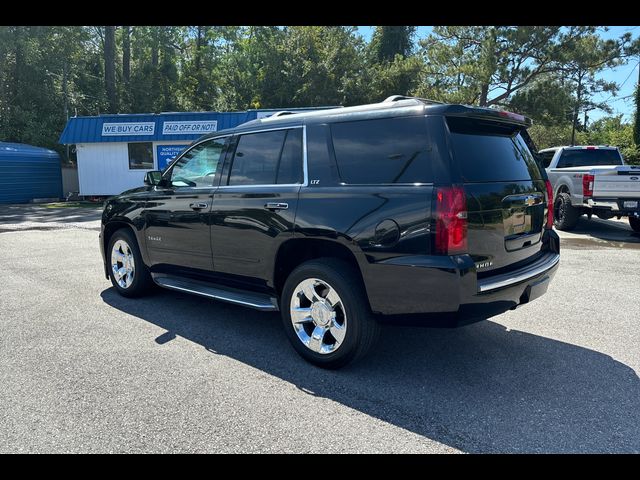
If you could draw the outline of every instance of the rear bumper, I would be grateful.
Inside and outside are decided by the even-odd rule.
[[[421,319],[432,326],[457,326],[482,320],[530,302],[545,293],[559,266],[559,239],[555,231],[546,231],[545,235],[544,252],[535,262],[513,271],[484,278],[478,278],[475,264],[469,255],[446,257],[425,256],[417,257],[405,257],[371,267],[371,271],[378,270],[375,278],[370,274],[365,280],[372,310],[390,320],[399,320],[407,316],[417,320]]]
[[[640,216],[640,198],[635,197],[633,198],[590,198],[585,201],[586,205],[591,208],[599,208],[611,210],[612,213],[625,216],[629,215]],[[631,208],[625,207],[624,202],[627,201],[633,201],[638,202],[636,208]]]

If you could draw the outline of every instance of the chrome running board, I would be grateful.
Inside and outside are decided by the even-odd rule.
[[[277,299],[266,294],[237,289],[186,278],[163,274],[152,273],[153,281],[161,287],[173,290],[185,292],[230,303],[244,306],[263,311],[279,311]]]

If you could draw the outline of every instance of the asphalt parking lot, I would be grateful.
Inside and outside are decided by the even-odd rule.
[[[546,295],[537,301],[487,321],[454,330],[386,326],[376,352],[361,363],[337,372],[320,370],[302,361],[287,343],[278,315],[262,313],[162,289],[147,298],[132,300],[119,297],[103,275],[97,241],[100,213],[97,209],[55,209],[52,213],[35,206],[2,207],[0,216],[0,452],[400,452],[404,453],[491,452],[640,452],[640,237],[623,221],[583,220],[573,233],[562,233],[562,265]]]

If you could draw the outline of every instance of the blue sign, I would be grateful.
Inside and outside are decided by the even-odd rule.
[[[155,122],[128,122],[126,123],[103,123],[102,128],[102,136],[114,136],[137,135],[154,135],[155,129]]]
[[[217,123],[216,119],[211,121],[175,121],[169,122],[167,121],[163,123],[163,128],[162,135],[168,135],[193,134],[201,134],[217,131]]]
[[[188,145],[157,145],[157,153],[158,169],[162,170],[168,165],[168,161],[172,159],[181,153]]]

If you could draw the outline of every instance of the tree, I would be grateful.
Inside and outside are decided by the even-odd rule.
[[[533,82],[528,86],[515,93],[508,101],[508,109],[526,115],[533,119],[534,123],[549,126],[567,125],[571,121],[574,104],[571,85],[567,82],[559,79],[552,75],[548,75]]]
[[[105,26],[104,47],[105,77],[105,88],[109,105],[109,113],[117,113],[118,110],[116,92],[115,65],[115,26]]]
[[[374,61],[381,63],[394,61],[396,54],[406,58],[411,55],[413,48],[413,38],[416,28],[415,26],[376,26],[370,43],[368,49]]]
[[[130,83],[131,62],[130,35],[130,26],[122,26],[122,70],[123,80],[126,86]]]
[[[617,146],[620,150],[627,163],[636,164],[640,164],[640,149],[634,141],[633,137],[634,129],[633,123],[628,122],[623,122],[621,114],[616,116],[604,117],[596,121],[590,126],[589,131],[577,132],[577,139],[579,144],[604,144]]]
[[[567,57],[577,40],[595,32],[595,27],[585,26],[560,27],[556,26],[436,26],[428,38],[420,42],[422,54],[427,65],[427,83],[420,88],[437,94],[442,99],[486,106],[503,104],[514,94],[538,79],[551,73],[561,72]]]
[[[630,37],[624,37],[619,40],[603,40],[595,34],[590,34],[574,40],[571,51],[563,52],[560,72],[563,78],[573,83],[575,100],[573,112],[571,144],[575,144],[575,134],[579,126],[579,113],[595,109],[600,109],[611,114],[611,109],[607,101],[596,102],[592,99],[596,94],[606,92],[611,94],[609,98],[617,93],[618,87],[616,83],[597,78],[597,74],[606,68],[613,68],[624,62],[624,48],[629,41]]]

